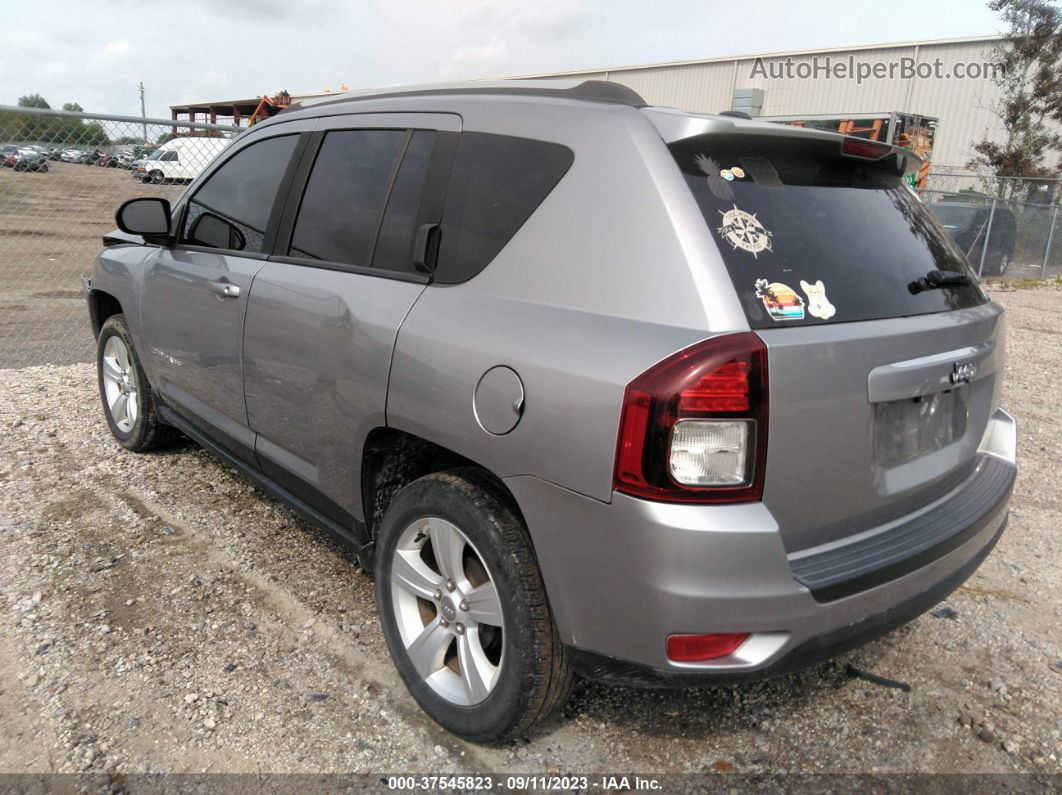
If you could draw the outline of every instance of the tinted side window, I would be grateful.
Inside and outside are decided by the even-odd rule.
[[[403,272],[413,272],[411,247],[424,183],[432,151],[435,136],[433,132],[417,131],[412,135],[390,195],[377,242],[373,260],[374,267]]]
[[[219,240],[227,240],[240,245],[240,250],[259,253],[263,252],[265,231],[278,189],[297,141],[297,136],[289,135],[269,139],[253,144],[241,150],[223,164],[197,191],[189,202],[181,240],[196,245],[216,246]],[[232,234],[219,237],[216,232],[223,225],[232,226]],[[201,228],[211,230],[212,234],[198,234]]]
[[[170,150],[163,153],[159,159],[162,161],[178,161],[178,151]]]
[[[303,196],[290,247],[290,255],[362,266],[370,266],[377,228],[393,170],[407,134],[399,130],[357,130],[331,132],[326,135],[317,156]]]
[[[454,160],[441,222],[441,233],[435,280],[442,283],[457,283],[472,278],[491,261],[537,208],[567,171],[573,160],[572,151],[562,145],[500,135],[467,132],[461,134]]]

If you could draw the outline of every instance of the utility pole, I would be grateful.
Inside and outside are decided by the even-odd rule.
[[[141,110],[141,117],[146,120],[145,103],[144,86],[143,82],[139,80],[138,86]],[[145,145],[148,143],[146,126],[146,121],[142,124],[142,133],[143,141]]]

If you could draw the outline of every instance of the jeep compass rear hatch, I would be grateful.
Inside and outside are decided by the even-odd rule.
[[[789,552],[840,540],[899,519],[950,493],[974,473],[979,445],[998,397],[996,366],[1003,340],[1000,309],[988,302],[961,252],[902,180],[906,156],[890,147],[834,135],[761,132],[750,125],[747,132],[720,131],[668,144],[703,214],[749,322],[767,345],[769,362],[769,433],[763,499],[779,523]]]

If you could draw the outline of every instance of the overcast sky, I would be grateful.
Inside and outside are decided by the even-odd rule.
[[[50,0],[44,5],[18,0],[0,0],[0,104],[14,104],[19,95],[39,92],[55,107],[74,100],[90,111],[138,115],[137,80],[145,82],[148,116],[169,118],[169,104],[252,97],[287,89],[293,93],[313,92],[346,84],[351,88],[523,74],[763,52],[999,33],[999,20],[978,0],[895,0],[859,3],[848,0],[807,0],[800,2],[658,0],[650,3],[619,0],[539,0],[517,3],[456,0],[177,0],[150,3],[137,0]]]

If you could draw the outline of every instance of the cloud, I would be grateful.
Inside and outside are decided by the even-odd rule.
[[[62,76],[68,74],[70,70],[69,64],[66,61],[58,60],[43,63],[37,70],[38,75],[44,78]]]
[[[345,16],[352,4],[343,0],[192,0],[187,4],[199,6],[204,12],[229,17],[235,17],[258,24],[267,20],[295,19],[312,24],[323,21],[334,22],[337,16]],[[131,0],[117,0],[117,2],[128,2]],[[307,15],[313,15],[308,20]]]
[[[101,49],[90,56],[91,63],[98,68],[104,68],[127,62],[137,51],[135,46],[125,38],[107,42]]]
[[[458,48],[442,67],[444,76],[456,79],[466,79],[498,74],[504,71],[510,58],[509,47],[502,41],[494,41],[487,44],[469,44]]]
[[[576,38],[599,32],[606,27],[606,19],[603,14],[576,4],[551,9],[550,13],[526,13],[515,21],[515,26],[522,30],[531,39],[551,42]]]

